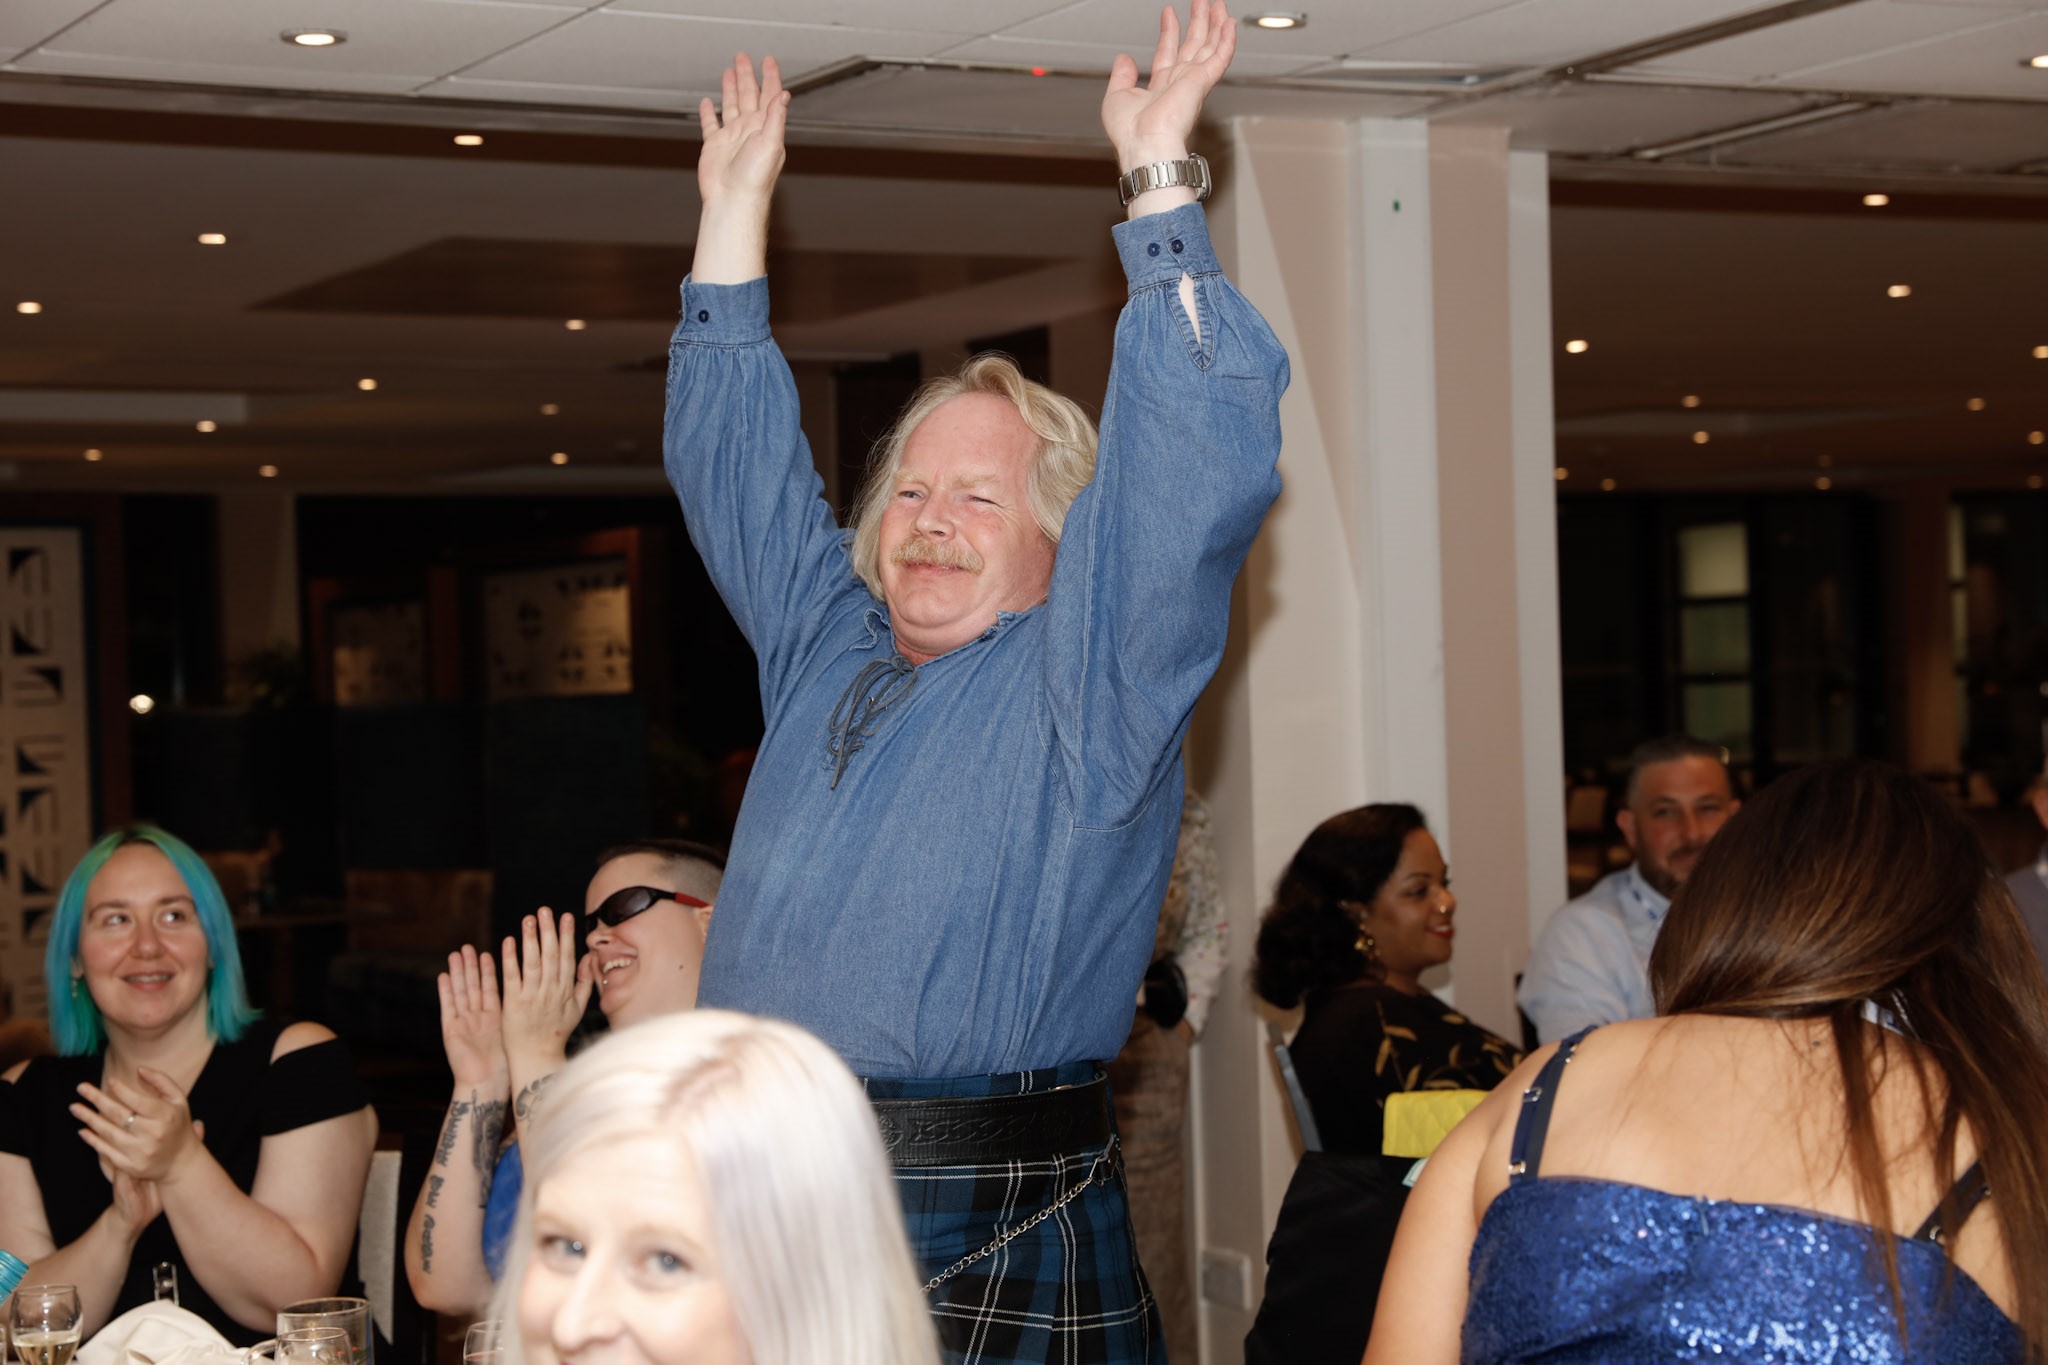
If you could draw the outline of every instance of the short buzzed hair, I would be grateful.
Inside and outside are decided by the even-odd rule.
[[[1730,756],[1726,748],[1683,733],[1673,733],[1641,743],[1631,754],[1623,799],[1624,806],[1632,806],[1637,795],[1643,770],[1657,764],[1693,757],[1708,759],[1727,769]]]
[[[595,866],[599,870],[621,857],[645,855],[660,859],[666,873],[681,884],[668,888],[696,894],[707,892],[702,899],[715,900],[726,864],[726,854],[713,846],[685,839],[656,837],[629,841],[609,847],[598,855]]]

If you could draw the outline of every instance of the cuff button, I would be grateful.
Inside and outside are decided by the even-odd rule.
[[[1147,245],[1147,252],[1149,256],[1155,257],[1160,254],[1160,247],[1158,243],[1154,242]]]
[[[710,316],[708,310],[700,309],[697,314],[697,320],[701,323],[708,323]]]
[[[1184,251],[1184,244],[1180,239],[1175,239],[1170,242],[1170,248],[1173,253],[1180,254]]]

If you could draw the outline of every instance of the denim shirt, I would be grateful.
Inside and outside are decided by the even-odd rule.
[[[1600,879],[1586,894],[1561,906],[1539,933],[1517,992],[1518,1003],[1536,1026],[1541,1043],[1555,1042],[1585,1027],[1653,1016],[1656,1012],[1648,977],[1649,957],[1670,906],[1669,900],[1643,880],[1636,864]]]
[[[700,1003],[789,1019],[820,1035],[860,1074],[880,1078],[943,1078],[1032,1070],[1114,1055],[1128,1033],[1175,847],[1183,792],[1180,746],[1192,709],[1222,657],[1232,583],[1278,487],[1278,400],[1288,377],[1286,355],[1261,317],[1221,275],[1199,207],[1186,206],[1114,228],[1131,295],[1119,321],[1095,476],[1069,509],[1046,603],[1000,617],[981,637],[912,670],[897,652],[886,609],[856,576],[801,431],[793,378],[769,334],[767,284],[683,285],[683,318],[671,344],[664,457],[694,544],[757,657],[766,728],[737,825],[702,967]],[[1195,279],[1200,341],[1177,296],[1183,271]]]

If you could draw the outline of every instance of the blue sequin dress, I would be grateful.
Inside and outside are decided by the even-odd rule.
[[[1938,1238],[1939,1214],[1913,1239],[1894,1236],[1908,1331],[1902,1344],[1868,1225],[1782,1205],[1740,1203],[1678,1195],[1615,1181],[1576,1177],[1537,1178],[1549,1109],[1564,1062],[1583,1034],[1566,1042],[1527,1093],[1515,1134],[1510,1183],[1485,1212],[1473,1247],[1461,1359],[1468,1365],[1608,1363],[1719,1360],[1826,1365],[1975,1365],[2025,1361],[2022,1334],[1965,1272],[1951,1270]],[[1971,1173],[1945,1207],[1960,1206],[1957,1226],[1982,1192]]]

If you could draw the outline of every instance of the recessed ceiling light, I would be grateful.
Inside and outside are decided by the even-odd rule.
[[[2033,347],[2031,353],[2032,357],[2038,360],[2048,360],[2048,345],[2038,345]]]
[[[103,451],[98,448],[88,448],[83,453],[83,458],[88,462],[100,462],[103,458]]]
[[[1704,430],[1695,430],[1692,434],[1692,443],[1702,445],[1709,443],[1711,438],[1710,433]]]
[[[1307,17],[1304,13],[1271,11],[1248,15],[1244,21],[1248,25],[1267,30],[1283,30],[1298,29],[1306,26]]]
[[[454,134],[452,141],[455,145],[465,147],[476,147],[484,144],[483,135],[471,133]]]
[[[365,377],[358,380],[356,385],[359,390],[366,392],[375,391],[378,387],[378,382],[375,378]]]
[[[541,415],[546,416],[551,416],[558,415],[560,411],[560,404],[550,402],[542,404],[539,410]]]
[[[1984,411],[1987,405],[1985,399],[1981,397],[1971,397],[1966,402],[1966,409],[1971,412],[1979,412]]]
[[[2043,487],[2044,481],[2041,475],[2036,474],[2028,476],[2027,483],[2027,487],[2031,489],[2039,489]]]
[[[218,423],[210,419],[201,419],[195,423],[195,430],[202,434],[216,432]]]
[[[2048,69],[2048,53],[2043,53],[2024,60],[2021,65],[2036,69]]]
[[[550,463],[557,466],[566,465],[569,461],[569,455],[565,452],[558,451],[552,453],[549,457]]]
[[[565,321],[564,325],[567,330],[574,331],[586,330],[587,322],[579,318],[572,318]]]
[[[1687,409],[1693,409],[1699,407],[1701,402],[1700,396],[1696,394],[1688,394],[1683,397],[1681,401],[1681,406]]]
[[[1912,292],[1911,286],[1906,284],[1895,284],[1888,286],[1886,292],[1888,297],[1896,299],[1909,297]]]
[[[2028,433],[2027,440],[2029,444],[2038,446],[2048,442],[2048,433],[2041,430],[2036,430]]]
[[[1826,491],[1832,488],[1832,479],[1826,476],[1817,477],[1814,483],[1814,487],[1820,491]]]
[[[30,315],[40,314],[43,310],[43,305],[39,302],[26,300],[17,303],[16,310],[19,314]]]
[[[147,694],[134,694],[129,700],[130,709],[137,715],[148,715],[155,707],[156,703],[153,697]]]
[[[1618,487],[1615,478],[1609,477],[1601,480],[1601,487],[1603,491],[1613,491]]]
[[[260,477],[268,479],[277,477],[279,473],[279,467],[273,464],[259,465],[258,473]]]
[[[1569,478],[1569,471],[1567,467],[1559,466],[1554,469],[1554,478],[1561,483]]]
[[[1573,339],[1566,342],[1564,348],[1567,353],[1576,355],[1586,353],[1590,348],[1590,343],[1583,339]]]
[[[284,42],[300,46],[317,48],[334,46],[347,41],[347,36],[344,31],[333,29],[286,29],[279,35]]]
[[[206,232],[198,235],[197,240],[200,245],[217,246],[226,245],[228,240],[226,234],[217,232]]]
[[[1890,201],[1888,195],[1884,193],[1869,193],[1862,196],[1862,204],[1867,207],[1883,207],[1888,205]]]

